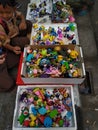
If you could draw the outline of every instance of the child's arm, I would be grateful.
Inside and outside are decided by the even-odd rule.
[[[20,54],[21,52],[21,48],[18,46],[11,46],[8,42],[5,46],[5,48],[6,48],[11,51],[12,51],[16,54]]]
[[[3,54],[1,55],[0,56],[0,64],[3,64],[5,61],[5,55]]]
[[[25,30],[27,27],[26,25],[26,21],[23,14],[21,13],[22,12],[16,11],[16,16],[19,20],[20,19],[19,29],[21,30]]]
[[[18,46],[11,46],[10,44],[10,40],[9,36],[5,33],[5,31],[2,26],[1,24],[0,26],[0,46],[3,46],[7,49],[14,52],[16,54],[20,54],[21,52],[21,48]]]

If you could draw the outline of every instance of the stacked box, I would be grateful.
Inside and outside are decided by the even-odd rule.
[[[39,23],[43,22],[44,23],[46,19],[46,22],[49,18],[50,13],[51,15],[52,9],[52,1],[48,0],[33,0],[32,2],[28,4],[27,8],[27,12],[26,19],[32,21],[33,23],[37,22],[41,22]]]
[[[27,85],[23,86],[18,86],[18,88],[16,98],[16,104],[14,112],[13,126],[13,130],[33,130],[37,129],[46,130],[57,130],[55,129],[62,130],[76,130],[77,128],[75,112],[74,103],[73,89],[72,85]],[[48,119],[48,123],[47,121]]]
[[[53,1],[52,5],[53,3],[52,8],[52,22],[55,23],[61,23],[74,22],[75,20],[74,16],[73,15],[71,7],[68,5],[67,6],[65,0],[53,0]]]
[[[83,59],[82,48],[79,46],[74,45],[70,44],[71,45],[66,45],[58,46],[60,45],[40,46],[33,46],[25,47],[23,57],[21,73],[21,77],[24,83],[29,84],[39,84],[37,83],[46,84],[80,84],[84,81],[85,77],[85,69]],[[31,51],[32,51],[32,53],[28,53]]]
[[[74,44],[79,45],[79,41],[77,27],[76,23],[67,23],[63,24],[33,24],[31,35],[31,39],[30,44],[33,45],[63,45]]]

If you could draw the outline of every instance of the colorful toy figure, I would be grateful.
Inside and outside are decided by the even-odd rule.
[[[38,28],[38,24],[36,22],[34,25],[33,23],[33,28],[36,29]]]
[[[25,119],[23,123],[23,126],[28,127],[29,127],[30,121],[29,117],[25,118]]]
[[[31,61],[34,57],[34,55],[33,55],[31,46],[28,46],[27,49],[27,53],[26,62],[31,62]]]
[[[44,99],[45,98],[42,90],[38,88],[35,88],[37,89],[33,89],[35,90],[33,91],[35,95],[37,95],[40,99]]]
[[[75,50],[68,50],[68,52],[70,56],[70,58],[75,59],[77,59],[79,55],[79,53]]]
[[[21,109],[21,114],[18,119],[18,120],[20,123],[22,125],[24,121],[28,116],[29,118],[29,111],[27,107],[25,107],[22,111]]]
[[[30,124],[29,122],[30,127],[34,127],[36,125],[35,120],[38,118],[32,114],[29,115],[30,120]]]
[[[47,127],[51,127],[52,126],[52,122],[53,123],[51,118],[47,116],[46,118],[45,116],[44,122],[44,126]]]
[[[59,41],[60,39],[61,41],[63,37],[62,30],[62,29],[58,27],[58,31],[57,32]]]
[[[58,69],[58,68],[50,66],[49,70],[45,72],[47,73],[46,74],[52,75],[50,76],[52,77],[58,77],[62,74],[61,73]]]

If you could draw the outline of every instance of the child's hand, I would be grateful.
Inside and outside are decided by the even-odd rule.
[[[3,64],[5,61],[5,54],[1,54],[3,55],[0,55],[0,64]]]
[[[22,21],[19,25],[19,29],[21,30],[25,30],[27,28],[25,20],[23,23]]]
[[[19,46],[15,46],[14,48],[13,46],[13,52],[16,54],[20,54],[21,52],[21,48]]]

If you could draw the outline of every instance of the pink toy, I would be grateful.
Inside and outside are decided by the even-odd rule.
[[[61,72],[55,67],[50,66],[49,71],[46,72],[46,74],[50,74],[52,78],[53,77],[59,77],[61,74]]]
[[[69,21],[71,22],[75,22],[75,18],[73,16],[69,16]]]
[[[62,31],[62,29],[58,27],[58,31],[57,32],[58,36],[58,40],[62,40],[63,36]]]
[[[45,99],[44,95],[42,91],[43,90],[41,90],[38,88],[37,87],[34,91],[34,92],[39,98],[44,99]]]

